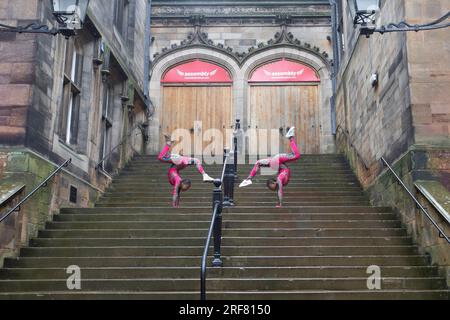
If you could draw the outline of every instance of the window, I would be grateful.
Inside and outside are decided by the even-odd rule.
[[[130,0],[116,0],[115,2],[114,23],[115,26],[124,39],[127,39],[128,27],[128,17]]]
[[[66,144],[71,145],[77,144],[78,128],[80,103],[83,59],[82,52],[73,39],[71,39],[66,41],[66,47],[63,84],[63,96],[60,120],[59,133],[60,138],[64,140]]]

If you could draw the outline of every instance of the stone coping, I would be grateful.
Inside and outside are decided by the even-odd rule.
[[[442,216],[450,224],[450,192],[446,189],[444,185],[437,181],[430,181],[420,180],[415,182],[415,186],[421,193],[433,206]]]
[[[26,186],[25,185],[7,184],[3,184],[5,185],[0,185],[0,209],[4,206],[18,194],[24,190]]]

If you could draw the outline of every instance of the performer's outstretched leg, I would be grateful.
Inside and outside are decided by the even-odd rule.
[[[170,146],[171,148],[170,144],[166,144],[165,146],[159,155],[158,158],[159,161],[168,163],[172,163],[171,159]]]
[[[196,158],[187,158],[188,163],[191,165],[195,165],[199,173],[202,174],[204,183],[205,182],[212,182],[215,180],[207,174],[204,169],[202,165],[200,160]]]
[[[202,174],[204,182],[212,182],[215,180],[209,176],[205,171],[201,164],[200,160],[194,158],[186,157],[181,156],[177,154],[171,154],[170,149],[174,141],[172,141],[170,135],[165,135],[166,143],[164,148],[158,157],[159,161],[172,164],[176,166],[180,169],[189,165],[195,165],[200,174]]]
[[[297,144],[296,145],[295,137],[291,137],[290,140],[290,144],[292,152],[288,154],[282,154],[278,155],[277,160],[278,158],[278,165],[280,165],[291,162],[296,161],[300,158],[301,155],[300,155]]]

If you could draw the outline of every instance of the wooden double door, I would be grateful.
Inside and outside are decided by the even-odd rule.
[[[172,134],[172,138],[178,141],[174,148],[173,152],[182,154],[188,156],[194,156],[198,157],[211,155],[215,156],[223,154],[223,148],[230,145],[231,136],[229,137],[233,125],[232,116],[232,86],[201,85],[181,86],[172,85],[174,86],[163,86],[163,103],[161,125],[161,129],[162,133]],[[164,144],[163,138],[161,138],[161,145]]]
[[[258,144],[257,148],[260,150],[267,150],[269,154],[289,152],[289,142],[284,137],[290,127],[295,126],[297,129],[297,140],[301,153],[312,154],[316,154],[320,153],[320,117],[317,85],[266,85],[254,85],[250,87],[249,108],[249,124],[250,128],[260,132],[258,139]],[[265,131],[260,129],[266,129],[268,138],[264,139]]]

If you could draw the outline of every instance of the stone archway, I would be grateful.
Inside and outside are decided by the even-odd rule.
[[[316,70],[321,80],[318,90],[319,110],[318,114],[320,130],[320,153],[335,153],[334,136],[332,132],[330,99],[332,95],[331,70],[331,64],[326,53],[307,43],[303,43],[296,39],[284,28],[281,32],[276,34],[274,38],[253,48],[246,53],[233,52],[230,48],[226,48],[219,44],[214,44],[207,36],[198,29],[187,40],[182,42],[180,46],[174,46],[164,49],[162,53],[155,54],[155,57],[150,84],[150,97],[156,109],[155,113],[150,120],[150,135],[157,138],[160,134],[161,96],[160,80],[165,70],[179,63],[192,59],[201,59],[213,62],[229,70],[233,80],[232,90],[233,100],[233,118],[242,120],[243,128],[248,128],[249,94],[248,77],[254,68],[270,61],[283,58],[290,59],[310,66]],[[158,139],[152,139],[147,152],[156,153],[159,148]]]
[[[241,72],[239,76],[240,84],[243,89],[242,102],[242,107],[239,115],[243,120],[243,127],[247,129],[250,124],[249,120],[250,114],[250,88],[248,81],[250,75],[254,69],[271,61],[282,59],[289,59],[312,67],[317,72],[320,77],[320,83],[318,86],[318,100],[319,106],[317,115],[320,133],[320,147],[317,153],[331,153],[335,152],[334,134],[332,134],[331,115],[331,108],[330,99],[332,94],[331,71],[330,65],[320,56],[309,51],[288,47],[280,47],[260,52],[249,57],[241,67]]]
[[[175,52],[160,59],[153,65],[151,81],[150,82],[150,97],[155,107],[155,111],[149,122],[149,132],[151,137],[154,137],[149,144],[147,152],[151,154],[156,154],[160,148],[161,123],[163,112],[163,99],[161,83],[161,79],[167,70],[180,63],[192,60],[198,60],[207,61],[222,67],[228,71],[233,81],[231,85],[232,90],[231,113],[231,118],[236,119],[236,106],[243,100],[239,95],[243,90],[236,90],[237,86],[236,80],[240,71],[236,62],[231,58],[219,52],[204,48],[191,48]]]

